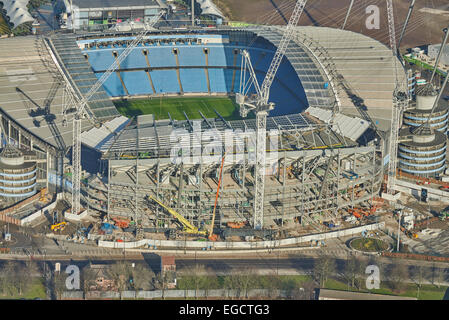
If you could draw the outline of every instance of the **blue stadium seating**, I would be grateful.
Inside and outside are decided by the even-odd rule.
[[[207,80],[206,76],[205,69],[199,68],[201,69],[193,69],[190,68],[186,69],[180,69],[180,75],[182,87],[184,92],[193,93],[201,93],[208,92]]]
[[[220,68],[216,68],[218,69],[208,69],[210,82],[211,92],[224,93],[229,92],[229,91],[226,85],[225,73],[224,69]]]
[[[223,46],[218,46],[220,47],[214,46],[208,46],[209,51],[208,58],[208,65],[211,66],[219,66],[224,67],[230,65],[232,65],[232,60],[228,61],[227,60],[227,56],[226,54]]]
[[[148,47],[148,56],[151,67],[176,67],[176,61],[172,46],[155,46],[153,47]]]
[[[207,80],[205,72],[206,62],[205,48],[209,48],[208,59],[209,68],[208,73],[211,92],[222,93],[234,93],[239,91],[240,83],[240,67],[242,58],[239,53],[235,59],[234,50],[248,49],[259,83],[262,83],[275,51],[274,45],[267,41],[256,40],[250,47],[242,47],[243,43],[188,45],[179,43],[175,45],[162,45],[138,46],[121,64],[121,69],[144,69],[148,68],[143,52],[144,48],[148,51],[149,64],[153,68],[173,68],[154,70],[150,71],[156,94],[167,93],[181,93],[176,70],[176,58],[172,48],[178,48],[179,72],[183,91],[187,93],[203,93],[208,92]],[[269,115],[280,115],[303,111],[308,104],[304,89],[296,73],[290,63],[284,58],[273,83],[269,99],[276,104],[275,110],[271,111]],[[121,76],[130,95],[154,94],[146,71],[133,71],[121,72]],[[94,71],[106,70],[114,61],[112,51],[116,49],[120,55],[123,48],[105,49],[87,50],[89,57],[89,61]],[[104,85],[108,94],[115,97],[126,94],[118,76],[114,73]],[[96,73],[98,79],[102,74]],[[181,68],[183,67],[196,67],[194,68]]]
[[[109,77],[103,85],[103,86],[105,90],[109,95],[114,97],[126,95],[125,91],[121,83],[119,78],[116,73],[112,73]],[[104,73],[96,73],[97,78],[100,78],[103,74]]]
[[[185,46],[181,47],[178,47],[179,51],[178,56],[179,62],[181,66],[205,66],[206,64],[205,55],[203,51],[205,47],[201,46]]]
[[[90,64],[94,71],[101,70],[107,70],[114,62],[114,57],[112,53],[112,50],[91,50],[93,51],[88,51],[88,60]]]
[[[178,81],[177,76],[176,70],[154,70],[150,72],[155,88],[157,94],[166,93],[180,93],[180,89]]]
[[[137,48],[133,50],[132,50],[130,54],[128,56],[121,64],[121,69],[141,68],[145,68],[149,66],[147,64],[145,58],[145,57],[143,53],[143,49],[141,48]],[[123,49],[119,49],[121,50],[117,50],[118,54],[120,54]]]
[[[134,71],[130,72],[122,72],[121,75],[129,94],[132,95],[138,95],[153,94],[153,92],[148,76],[145,71]]]

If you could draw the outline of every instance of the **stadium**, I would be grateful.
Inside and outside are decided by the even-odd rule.
[[[214,232],[227,241],[243,237],[282,238],[324,230],[324,221],[347,224],[342,217],[356,206],[369,208],[381,188],[391,118],[392,98],[395,80],[391,50],[382,43],[357,33],[322,27],[297,27],[270,91],[270,99],[276,106],[268,115],[266,129],[277,132],[278,143],[274,149],[267,145],[267,154],[276,150],[276,158],[266,169],[262,230],[254,230],[254,163],[251,159],[250,137],[232,151],[241,161],[225,159],[216,214],[213,218],[222,156],[211,162],[173,163],[172,151],[182,141],[195,141],[199,129],[202,136],[197,147],[204,151],[210,141],[206,135],[212,130],[217,133],[216,141],[224,143],[229,132],[256,130],[255,116],[240,117],[235,98],[242,84],[242,50],[249,52],[256,76],[262,83],[284,31],[280,26],[251,26],[235,28],[227,27],[199,29],[155,29],[149,32],[89,101],[89,109],[104,125],[96,128],[86,119],[82,119],[82,168],[81,203],[83,211],[78,220],[88,216],[101,221],[120,219],[131,222],[125,230],[151,238],[168,235],[172,238],[179,236],[179,219],[168,210],[173,210],[199,230],[208,230],[214,222]],[[55,34],[40,38],[28,37],[5,39],[0,57],[0,111],[3,127],[3,142],[27,152],[25,161],[36,165],[35,193],[44,188],[61,199],[71,200],[71,147],[73,143],[73,112],[70,108],[70,99],[75,95],[82,97],[104,73],[136,36],[133,32],[106,31],[101,33]],[[363,119],[354,101],[354,93],[361,99],[372,122]],[[403,82],[407,79],[401,65],[397,63],[397,72]],[[17,194],[10,202],[22,200]],[[346,86],[336,79],[345,79]],[[11,214],[14,219],[24,218]]]

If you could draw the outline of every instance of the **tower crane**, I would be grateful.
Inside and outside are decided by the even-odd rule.
[[[240,115],[245,118],[251,110],[256,114],[256,155],[255,178],[254,212],[253,221],[253,228],[257,230],[262,229],[263,225],[264,188],[265,178],[266,150],[266,125],[267,115],[269,111],[274,109],[275,104],[269,101],[270,89],[294,32],[294,28],[297,24],[307,2],[307,0],[298,0],[293,11],[289,21],[284,31],[272,61],[261,86],[259,86],[257,78],[251,63],[250,54],[244,49],[242,53],[242,66],[241,75],[246,75],[246,68],[249,73],[249,78],[247,82],[241,77],[240,91],[236,96],[236,101],[240,106]],[[255,95],[248,96],[249,90],[253,86],[256,91]]]
[[[80,191],[81,169],[81,119],[84,117],[88,119],[95,127],[100,127],[101,123],[90,109],[88,105],[89,100],[106,81],[113,72],[115,72],[120,65],[132,51],[142,40],[153,26],[157,23],[164,13],[162,10],[160,13],[152,18],[147,25],[144,25],[144,30],[139,33],[136,37],[122,52],[114,62],[100,78],[80,100],[74,97],[76,109],[73,119],[73,138],[72,161],[73,170],[72,175],[72,213],[77,215],[80,211]]]
[[[387,188],[387,193],[393,196],[394,191],[397,167],[397,156],[398,150],[397,150],[401,116],[408,103],[408,95],[399,81],[397,67],[397,53],[396,36],[394,18],[394,9],[392,0],[386,0],[387,2],[388,21],[390,44],[392,52],[393,66],[395,74],[395,87],[393,97],[392,118],[390,135],[389,148],[389,158]]]

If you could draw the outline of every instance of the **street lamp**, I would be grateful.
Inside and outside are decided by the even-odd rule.
[[[398,225],[398,229],[397,246],[397,252],[399,252],[400,240],[400,229],[402,213],[402,208],[399,208],[399,214]]]

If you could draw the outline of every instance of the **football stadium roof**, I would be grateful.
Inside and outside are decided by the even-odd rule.
[[[6,15],[9,17],[10,21],[14,26],[14,28],[24,23],[35,21],[28,11],[27,6],[29,0],[0,0],[3,4],[3,8],[6,12]]]

